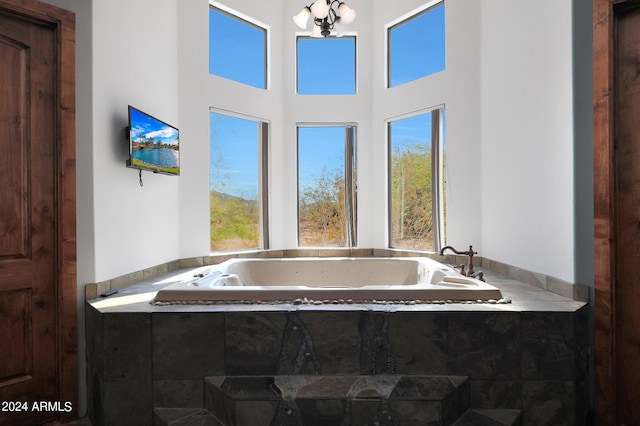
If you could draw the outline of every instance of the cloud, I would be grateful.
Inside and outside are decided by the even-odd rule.
[[[177,136],[177,132],[174,128],[166,127],[159,130],[150,132],[145,135],[147,138],[151,138],[170,139],[174,138]]]
[[[131,128],[131,133],[133,137],[136,137],[144,133],[145,129],[143,126],[139,125],[135,126],[136,127]]]

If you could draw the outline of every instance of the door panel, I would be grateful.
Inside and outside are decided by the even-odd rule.
[[[0,216],[2,220],[0,224],[0,258],[15,257],[28,257],[29,237],[28,202],[22,194],[28,194],[27,178],[27,145],[23,143],[28,133],[25,102],[23,102],[28,96],[27,79],[20,77],[28,75],[28,47],[14,40],[4,37],[0,37],[0,55],[6,63],[0,73],[0,87],[3,93],[0,97],[0,128],[4,135],[0,143],[7,156],[0,156],[0,168],[3,172],[2,183],[0,187]]]
[[[0,340],[7,349],[0,350],[0,400],[27,402],[29,407],[35,401],[58,401],[57,355],[57,307],[56,288],[58,284],[56,228],[57,223],[56,168],[56,41],[53,27],[6,14],[0,14],[0,55],[3,59],[0,68],[0,153],[0,214]],[[0,412],[0,423],[34,424],[58,418],[59,412],[27,410],[27,413]]]
[[[12,343],[6,349],[6,355],[2,357],[4,362],[0,364],[0,380],[8,384],[31,379],[32,361],[32,347],[31,310],[32,302],[30,289],[21,289],[0,293],[0,308],[6,323],[0,329],[0,341]]]

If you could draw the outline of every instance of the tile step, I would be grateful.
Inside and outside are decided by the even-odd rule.
[[[282,375],[278,376],[222,376],[205,378],[204,391],[205,408],[228,426],[287,425],[311,424],[321,426],[379,424],[452,425],[469,407],[469,385],[467,377],[455,376],[372,375],[354,376]]]
[[[522,420],[520,410],[512,409],[468,409],[454,424],[454,426],[522,426]]]
[[[201,408],[155,408],[153,414],[153,425],[156,426],[227,426],[215,417],[215,416],[205,409]]]
[[[154,411],[154,426],[227,426],[207,410],[200,408],[156,408]],[[469,409],[452,426],[518,426],[522,425],[522,420],[520,414],[520,410],[510,409]]]

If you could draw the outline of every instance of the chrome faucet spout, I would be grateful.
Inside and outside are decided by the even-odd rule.
[[[440,251],[440,255],[444,255],[445,250],[450,250],[456,254],[468,256],[469,259],[466,274],[469,276],[473,274],[474,272],[473,260],[473,256],[478,253],[473,250],[472,245],[470,245],[469,250],[465,251],[459,251],[451,246],[447,246],[443,247]]]

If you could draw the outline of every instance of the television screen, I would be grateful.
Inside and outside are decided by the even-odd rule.
[[[127,163],[128,167],[160,173],[174,175],[179,175],[180,171],[179,130],[172,126],[145,113],[129,105],[129,139],[130,157]]]

